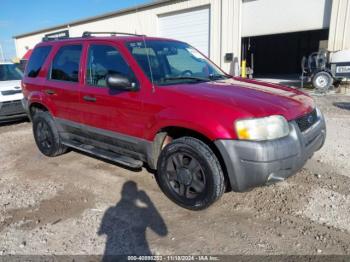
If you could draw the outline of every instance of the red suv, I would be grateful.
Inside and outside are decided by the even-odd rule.
[[[114,33],[110,36],[97,37],[92,33],[87,32],[80,38],[45,40],[36,46],[28,63],[23,81],[24,104],[33,123],[34,138],[39,149],[44,155],[52,157],[65,153],[71,147],[115,162],[133,169],[141,168],[145,163],[156,172],[156,178],[160,187],[169,198],[183,207],[194,210],[204,209],[216,201],[226,191],[241,192],[253,187],[283,180],[297,172],[313,154],[324,145],[326,133],[324,117],[309,96],[295,89],[277,85],[229,76],[194,48],[180,41],[135,35],[125,35]]]

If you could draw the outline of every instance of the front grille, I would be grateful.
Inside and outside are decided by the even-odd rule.
[[[9,102],[3,102],[0,108],[0,116],[6,116],[20,114],[25,112],[23,107],[21,101],[11,101]]]
[[[312,126],[317,122],[318,116],[317,118],[317,113],[316,109],[312,111],[312,112],[297,119],[296,118],[296,122],[301,132],[303,132],[310,128]]]
[[[22,93],[22,91],[20,90],[10,90],[6,91],[2,91],[1,94],[4,96],[12,95]]]

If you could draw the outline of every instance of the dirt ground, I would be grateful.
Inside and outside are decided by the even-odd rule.
[[[286,181],[272,186],[258,188],[246,193],[227,193],[213,206],[207,210],[199,212],[191,212],[177,206],[168,200],[159,190],[153,175],[145,169],[135,172],[73,151],[57,158],[48,158],[40,154],[32,138],[31,123],[24,122],[0,126],[0,254],[49,254],[66,255],[89,254],[100,255],[105,253],[128,254],[225,254],[350,254],[350,96],[315,96],[317,103],[326,116],[328,136],[324,148],[316,154],[299,173]]]

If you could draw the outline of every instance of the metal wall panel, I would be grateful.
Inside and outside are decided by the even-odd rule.
[[[241,0],[175,0],[162,5],[156,6],[112,16],[71,25],[66,27],[25,36],[16,39],[17,52],[17,56],[20,57],[26,52],[25,47],[33,48],[42,38],[47,33],[69,28],[70,36],[79,36],[85,31],[119,31],[145,34],[151,36],[160,36],[159,27],[159,18],[166,15],[176,12],[186,12],[193,9],[210,7],[210,17],[209,21],[210,25],[210,48],[209,53],[212,60],[228,72],[231,72],[232,67],[231,63],[226,63],[223,58],[226,52],[233,52],[238,60],[240,59],[240,16]]]
[[[346,49],[350,49],[350,0],[333,0],[332,14],[331,19],[328,47],[329,51],[336,51]]]

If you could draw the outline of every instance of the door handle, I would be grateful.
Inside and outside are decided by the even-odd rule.
[[[85,96],[82,98],[86,101],[91,102],[96,102],[96,98],[94,97],[89,96]]]
[[[51,95],[53,95],[57,93],[53,90],[46,90],[46,92],[45,90],[46,94]]]

